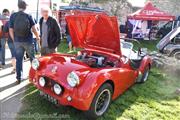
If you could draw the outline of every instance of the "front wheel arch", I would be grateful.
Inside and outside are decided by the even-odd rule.
[[[107,81],[103,83],[99,88],[103,85],[107,83],[111,85],[113,89],[113,94],[114,92],[114,87],[115,89],[114,82],[111,80],[105,80]]]
[[[148,67],[149,65],[149,71],[151,68],[151,64],[149,62]]]
[[[173,57],[174,56],[176,52],[180,52],[180,49],[176,49],[172,51],[169,55],[171,57]]]
[[[113,88],[111,84],[110,85],[110,81],[107,81],[103,83],[96,92],[94,97],[91,103],[91,105],[88,111],[85,112],[86,117],[92,119],[96,119],[104,114],[108,109],[111,103],[112,98],[113,94]],[[104,91],[102,90],[107,90],[108,88],[110,94],[111,93],[110,95],[109,93],[109,100],[108,104],[105,105],[104,103],[105,107],[106,105],[106,110],[105,108],[101,115],[95,114],[98,112],[96,111],[98,107],[95,106],[99,104],[96,104],[99,99],[99,96],[102,94],[100,93]]]

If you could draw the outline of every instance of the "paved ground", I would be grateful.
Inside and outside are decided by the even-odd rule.
[[[7,64],[5,69],[1,70],[0,71],[0,109],[1,113],[0,116],[0,120],[14,120],[16,116],[16,115],[19,111],[22,106],[21,98],[23,97],[23,93],[24,93],[26,89],[25,87],[29,84],[28,80],[24,80],[18,85],[15,84],[16,79],[15,78],[15,74],[11,74],[12,68],[10,64],[10,52],[7,48],[6,53],[6,64]],[[30,65],[29,61],[25,62],[24,61],[23,69],[24,67],[24,72],[23,74],[27,76],[29,71]]]

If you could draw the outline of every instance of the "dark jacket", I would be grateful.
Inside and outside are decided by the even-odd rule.
[[[46,23],[47,23],[48,29],[48,34],[47,32],[48,36],[48,47],[50,48],[54,48],[58,47],[59,43],[60,45],[60,39],[61,41],[60,37],[61,39],[60,33],[60,29],[57,22],[54,18],[50,17],[49,17]],[[39,25],[40,23],[40,35],[42,35],[42,28],[43,18],[41,18],[40,21]]]

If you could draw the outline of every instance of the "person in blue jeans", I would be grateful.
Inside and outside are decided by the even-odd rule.
[[[35,54],[39,54],[40,52],[39,48],[39,44],[37,40],[36,41],[36,37],[33,33],[33,40],[34,50]],[[39,34],[39,27],[36,20],[34,18],[36,30],[38,31]]]
[[[9,25],[9,33],[11,37],[11,38],[14,42],[16,54],[16,74],[17,84],[21,84],[20,83],[22,79],[23,65],[23,57],[25,52],[25,50],[28,55],[30,59],[31,63],[34,58],[34,52],[33,39],[32,32],[35,34],[36,38],[36,40],[39,40],[39,36],[35,27],[35,24],[33,19],[30,15],[25,13],[26,7],[27,5],[25,1],[21,0],[18,3],[18,5],[19,11],[15,13],[12,14],[10,18]]]
[[[0,58],[0,69],[4,68],[3,67],[2,64],[2,60]],[[2,56],[2,52],[1,43],[0,44],[0,56]]]
[[[12,59],[12,63],[13,69],[11,73],[15,73],[16,68],[15,67],[15,63],[16,65],[15,60],[16,62],[15,57],[15,50],[14,43],[10,37],[8,38],[6,39],[8,40],[4,39],[1,39],[1,51],[2,61],[2,65],[5,65],[5,51],[6,47],[5,49],[6,41],[7,43],[10,50]]]
[[[2,62],[2,57],[0,57],[0,69],[4,68],[3,67]],[[2,50],[1,41],[0,44],[0,56],[2,56]],[[3,25],[1,19],[0,22],[0,28],[3,28],[2,27]],[[0,33],[2,33],[2,29],[1,29],[0,29]],[[0,38],[2,37],[2,34],[0,34],[1,35]]]
[[[76,49],[72,44],[71,36],[70,35],[68,25],[66,25],[66,37],[69,49],[68,53],[72,53],[76,51]]]
[[[7,22],[9,18],[9,11],[6,9],[4,9],[2,13],[2,15],[0,19],[1,21],[1,28],[0,26],[1,32],[1,40],[0,38],[1,46],[1,57],[0,55],[1,63],[1,67],[3,68],[5,65],[5,45],[8,38],[8,35],[4,33],[4,27]]]
[[[5,64],[5,57],[6,43],[7,43],[11,53],[12,59],[12,63],[13,69],[11,73],[15,73],[15,51],[14,44],[12,40],[9,35],[9,19],[10,13],[8,9],[4,9],[2,15],[1,19],[3,22],[3,26],[1,27],[2,29],[1,45],[1,53],[0,57],[1,55],[1,60],[2,62],[1,63],[3,67]]]

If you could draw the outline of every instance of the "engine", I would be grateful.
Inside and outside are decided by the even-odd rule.
[[[75,58],[78,60],[83,62],[89,66],[95,68],[108,67],[106,66],[113,67],[114,67],[114,63],[107,60],[107,57],[106,57],[102,55],[96,54],[92,54],[90,55],[86,53],[83,53],[79,55]]]

